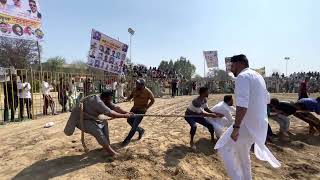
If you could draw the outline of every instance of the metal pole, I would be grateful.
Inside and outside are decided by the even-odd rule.
[[[206,77],[205,74],[205,66],[206,60],[204,58],[204,79]]]
[[[286,76],[288,76],[288,62],[290,59],[290,57],[286,57],[284,58],[286,61]]]
[[[130,34],[130,61],[133,62],[132,59],[132,34]]]
[[[286,59],[286,76],[288,76],[287,70],[288,66],[288,59]]]

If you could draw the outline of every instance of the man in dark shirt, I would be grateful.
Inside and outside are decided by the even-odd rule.
[[[177,85],[178,81],[177,83],[178,80],[175,78],[174,78],[171,83],[172,93],[172,97],[174,98],[176,96],[177,92]]]
[[[280,128],[279,136],[288,136],[290,124],[290,119],[288,116],[292,115],[296,113],[296,109],[293,104],[291,104],[288,102],[280,102],[278,99],[274,98],[272,98],[270,103],[269,105],[272,112],[276,113],[272,115],[270,115],[270,118],[274,120],[279,124]]]
[[[317,131],[315,130],[316,128],[319,132],[320,134],[320,120],[315,116],[310,112],[318,113],[316,114],[320,115],[320,97],[319,97],[315,99],[311,98],[303,98],[299,100],[294,104],[296,108],[299,113],[295,113],[297,117],[307,119],[307,121],[305,122],[309,123],[309,133],[312,134],[313,134]]]
[[[133,117],[134,114],[126,111],[117,106],[112,103],[112,99],[113,93],[110,91],[106,91],[98,95],[93,95],[82,99],[83,105],[83,129],[82,129],[80,120],[80,116],[81,110],[79,104],[73,109],[65,128],[64,132],[67,136],[71,136],[74,132],[75,128],[81,129],[85,132],[94,136],[99,144],[111,155],[116,155],[117,153],[110,145],[108,123],[105,119],[102,123],[98,116],[102,114],[110,117],[117,118],[128,118]]]
[[[320,133],[320,120],[309,111],[308,111],[302,107],[301,102],[299,104],[299,100],[297,103],[285,102],[279,102],[279,100],[275,98],[271,99],[270,107],[272,112],[275,112],[278,117],[276,121],[280,124],[280,132],[287,132],[283,134],[287,136],[289,126],[290,125],[288,116],[292,115],[300,119],[309,124],[309,132],[310,134],[314,134],[316,128]],[[271,115],[271,118],[274,119],[273,115]]]
[[[18,106],[18,97],[17,80],[17,76],[14,74],[12,74],[12,81],[5,82],[3,83],[4,93],[4,123],[7,123],[9,119],[9,109],[11,109],[11,122],[12,120],[13,122],[16,109]]]
[[[297,101],[295,105],[297,106],[295,107],[302,111],[314,112],[320,115],[320,97],[319,97],[315,99],[313,98],[303,98]]]

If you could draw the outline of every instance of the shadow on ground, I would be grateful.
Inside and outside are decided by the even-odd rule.
[[[94,150],[86,154],[70,156],[66,156],[55,159],[50,160],[46,159],[41,160],[36,162],[30,166],[25,168],[14,177],[13,180],[24,180],[31,179],[35,180],[40,179],[49,179],[61,176],[86,167],[91,166],[98,163],[105,163],[112,162],[112,157],[106,155],[106,153],[100,149]]]

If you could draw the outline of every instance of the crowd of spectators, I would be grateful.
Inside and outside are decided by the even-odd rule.
[[[265,77],[268,89],[270,92],[277,93],[285,92],[288,93],[298,93],[300,89],[301,84],[304,83],[307,85],[307,91],[310,93],[314,93],[319,92],[320,88],[320,72],[299,72],[297,73],[295,72],[286,77],[284,74],[279,75],[278,73],[273,73],[271,77]]]

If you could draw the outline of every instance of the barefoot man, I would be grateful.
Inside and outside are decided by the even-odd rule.
[[[107,121],[104,123],[99,120],[98,116],[103,114],[110,117],[117,118],[128,118],[134,115],[123,110],[119,107],[113,104],[112,101],[113,93],[110,91],[104,91],[100,96],[96,95],[90,96],[83,100],[84,110],[84,127],[83,131],[90,134],[95,137],[99,144],[111,155],[116,155],[117,153],[110,145],[108,125]],[[74,109],[73,109],[64,131],[66,135],[71,136],[76,128],[81,129],[80,120],[80,108],[78,104]]]
[[[199,95],[196,99],[195,98],[187,109],[185,113],[186,116],[191,116],[195,115],[200,117],[185,117],[185,119],[191,127],[190,132],[190,144],[191,148],[195,149],[194,142],[194,138],[196,131],[197,127],[196,123],[198,123],[202,125],[208,129],[211,135],[211,140],[214,141],[214,127],[206,117],[216,118],[219,117],[223,117],[223,115],[216,113],[213,112],[208,108],[207,99],[209,95],[208,88],[202,86],[199,90]]]
[[[223,160],[229,176],[234,180],[251,180],[252,178],[250,154],[250,149],[253,143],[256,157],[261,160],[269,162],[275,168],[280,167],[280,164],[265,145],[268,126],[267,107],[270,98],[263,77],[256,72],[250,69],[248,61],[245,55],[238,55],[231,58],[231,70],[236,78],[235,86],[236,108],[236,113],[235,122],[222,136],[217,143],[215,147]]]

